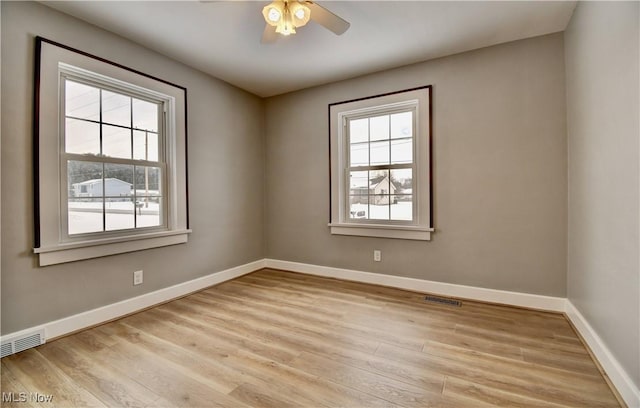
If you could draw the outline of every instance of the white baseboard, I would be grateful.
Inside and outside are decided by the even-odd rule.
[[[6,335],[1,339],[18,337],[44,328],[45,339],[52,339],[109,321],[188,294],[244,275],[261,269],[265,267],[264,259],[225,270],[162,289],[74,315]]]
[[[630,377],[611,352],[604,342],[585,318],[573,304],[570,300],[567,299],[565,313],[588,345],[609,378],[616,388],[618,392],[629,408],[640,408],[640,389],[633,382]]]
[[[315,265],[270,259],[265,259],[265,267],[279,269],[320,276],[380,285],[402,289],[459,298],[544,310],[558,312],[565,312],[565,298],[547,296],[483,288],[403,277]]]

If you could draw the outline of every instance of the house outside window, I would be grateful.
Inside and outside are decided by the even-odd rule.
[[[428,240],[433,230],[431,225],[430,100],[431,86],[418,89],[330,105],[331,185],[331,219],[330,226],[332,234],[369,236],[407,239]]]

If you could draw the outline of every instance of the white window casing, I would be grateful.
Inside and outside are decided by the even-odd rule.
[[[329,225],[331,234],[417,240],[430,240],[434,229],[432,225],[431,164],[431,85],[410,90],[333,104],[329,106],[330,125],[331,217]],[[378,165],[372,163],[372,147],[375,142],[371,138],[363,144],[368,145],[369,163],[353,165],[350,156],[350,136],[349,125],[352,120],[375,118],[396,113],[411,113],[413,121],[412,143],[413,149],[411,163],[395,164],[390,155],[388,164]],[[412,169],[412,190],[410,194],[412,206],[412,213],[410,217],[401,218],[390,216],[383,220],[372,219],[371,211],[366,211],[362,218],[350,214],[350,199],[357,196],[352,196],[350,178],[352,172],[368,171],[368,177],[375,171],[389,171],[389,185],[391,185],[391,172],[401,169]],[[370,198],[373,194],[367,180],[367,209],[372,210]],[[390,190],[383,192],[389,195],[388,207],[390,215],[392,204],[391,199],[393,195]]]
[[[34,252],[38,255],[41,266],[92,258],[187,242],[189,231],[188,222],[186,151],[186,89],[42,38],[37,37],[36,85],[36,113],[34,129],[34,166],[36,237]],[[77,160],[101,162],[109,164],[152,165],[161,169],[161,225],[151,228],[128,229],[73,235],[67,232],[67,188],[66,160],[75,156],[65,152],[64,138],[65,114],[63,110],[64,84],[66,80],[76,81],[110,91],[156,103],[160,106],[158,161],[154,163],[96,156],[81,157]]]

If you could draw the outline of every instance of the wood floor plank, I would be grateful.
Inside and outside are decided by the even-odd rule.
[[[280,394],[295,395],[304,392],[304,399],[311,400],[311,403],[303,404],[298,400],[298,405],[314,407],[324,406],[333,407],[337,406],[352,407],[364,407],[381,408],[395,405],[386,400],[331,381],[327,378],[321,377],[287,364],[280,364],[251,353],[241,351],[232,357],[232,362],[245,370],[249,370],[252,383],[256,379],[263,379],[265,384],[270,384],[270,388]],[[280,380],[274,383],[273,378],[277,378]],[[295,390],[289,390],[293,386]]]
[[[243,318],[238,321],[238,316],[227,313],[214,310],[209,306],[200,304],[196,302],[185,303],[179,305],[198,314],[199,318],[205,321],[212,323],[221,322],[228,327],[233,327],[247,339],[253,339],[261,344],[275,344],[279,347],[285,349],[285,353],[280,361],[285,361],[296,357],[304,347],[310,347],[307,339],[310,337],[306,335],[297,327],[291,327],[287,332],[256,319],[249,319]],[[205,314],[206,310],[211,310],[211,313]],[[276,359],[278,357],[274,356],[272,358]]]
[[[156,321],[173,324],[179,330],[185,330],[206,335],[200,340],[206,347],[206,337],[211,336],[216,339],[215,345],[223,350],[244,349],[258,354],[267,356],[279,362],[285,362],[294,359],[301,352],[295,346],[279,340],[280,333],[266,325],[255,326],[243,320],[238,321],[215,313],[207,313],[208,307],[197,303],[170,304],[165,307],[154,310],[152,316]]]
[[[226,295],[233,295],[247,299],[253,299],[260,300],[268,304],[279,305],[292,309],[298,309],[329,318],[337,319],[343,317],[346,311],[342,310],[322,308],[315,307],[315,297],[300,294],[297,296],[282,296],[267,287],[253,286],[246,286],[237,281],[231,281],[226,283],[224,287],[216,286],[208,289],[201,293],[218,293]]]
[[[223,360],[231,353],[239,348],[249,350],[259,354],[267,355],[277,361],[289,361],[296,357],[301,352],[283,344],[271,341],[263,332],[246,330],[246,325],[243,321],[237,323],[235,328],[239,335],[232,333],[224,329],[232,330],[233,326],[227,326],[229,322],[223,322],[200,313],[195,314],[196,318],[185,318],[171,311],[174,305],[163,308],[158,308],[139,320],[130,319],[125,321],[160,338],[166,339],[186,348],[195,350],[202,354]]]
[[[230,396],[237,400],[245,403],[250,406],[269,408],[297,408],[299,405],[293,402],[287,401],[286,398],[282,398],[282,396],[276,395],[267,388],[257,386],[251,383],[247,383],[240,386],[233,391]]]
[[[338,345],[355,348],[373,353],[378,346],[379,342],[377,338],[372,340],[369,336],[355,336],[343,330],[337,330],[336,325],[336,320],[332,319],[313,319],[309,320],[306,316],[293,313],[287,312],[287,308],[274,308],[262,302],[256,302],[250,299],[241,300],[243,304],[258,310],[289,316],[296,319],[296,326],[307,325],[311,322],[314,326],[325,329],[321,332],[315,333],[302,333],[296,330],[293,331],[295,342],[303,341],[307,343],[306,345],[299,345],[295,347],[312,347],[317,345],[319,347],[334,347]],[[235,296],[227,296],[226,299],[233,300],[234,302],[239,301]]]
[[[5,357],[2,361],[9,369],[17,379],[21,383],[32,393],[52,396],[52,406],[72,406],[95,407],[104,407],[108,406],[104,404],[88,391],[68,377],[53,363],[40,354],[37,349],[29,349],[20,353]]]
[[[248,276],[246,281],[255,283],[261,285],[268,285],[275,282],[275,285],[270,287],[273,289],[285,290],[289,292],[300,293],[306,293],[321,299],[326,299],[332,301],[343,302],[346,304],[353,304],[359,307],[370,307],[374,309],[379,309],[382,305],[377,301],[367,296],[365,292],[357,291],[352,292],[338,289],[334,287],[330,288],[323,285],[301,285],[293,279],[292,280],[282,279],[274,280],[269,277],[265,277],[260,273],[256,273]]]
[[[280,304],[281,300],[274,297],[265,299],[264,297],[259,298],[252,294],[248,296],[246,294],[240,295],[229,293],[208,291],[204,291],[193,296],[194,299],[213,299],[223,302],[231,303],[252,309],[270,313],[270,314],[282,316],[302,322],[311,326],[322,327],[331,326],[337,319],[341,319],[345,313],[336,314],[329,316],[323,312],[325,308],[314,308],[312,304],[307,304],[306,307],[293,307],[289,304]]]
[[[243,383],[242,372],[233,369],[216,358],[206,357],[203,353],[182,347],[175,342],[161,339],[131,326],[126,323],[119,323],[119,337],[129,346],[133,346],[132,350],[144,348],[138,352],[158,355],[172,363],[173,367],[177,367],[176,371],[180,372],[189,371],[184,374],[196,377],[201,382],[205,383],[222,393],[227,393]],[[191,338],[192,342],[196,340]]]
[[[107,366],[114,367],[128,375],[127,381],[135,381],[149,389],[161,397],[172,406],[186,407],[191,406],[199,406],[222,407],[227,408],[244,406],[243,404],[230,398],[224,393],[220,389],[213,379],[204,379],[195,372],[190,372],[188,366],[181,370],[179,365],[173,364],[158,354],[146,353],[143,348],[130,344],[118,343],[110,347],[92,354],[92,358]],[[82,348],[87,344],[75,338],[67,339],[73,346]]]
[[[491,325],[487,325],[483,327],[474,327],[459,323],[456,327],[456,332],[462,334],[470,336],[482,337],[490,341],[513,344],[514,346],[523,347],[531,349],[537,349],[541,351],[557,353],[557,354],[570,357],[589,356],[583,345],[572,344],[565,342],[559,342],[552,336],[547,337],[522,335],[497,328]]]
[[[314,352],[333,361],[346,365],[358,368],[388,377],[392,379],[415,385],[427,390],[436,390],[441,389],[443,374],[424,367],[420,367],[410,366],[394,359],[385,357],[356,350],[339,347],[337,348],[319,350]],[[385,343],[381,343],[380,348]]]
[[[52,342],[39,348],[39,352],[58,367],[71,379],[80,386],[89,391],[106,405],[111,407],[115,406],[130,407],[145,407],[157,401],[159,396],[135,382],[124,382],[120,380],[125,374],[120,371],[95,364],[88,355],[83,356],[71,347],[64,347],[64,342]]]
[[[243,319],[224,317],[214,313],[204,314],[205,306],[183,303],[179,305],[168,305],[153,312],[160,319],[177,319],[172,321],[178,330],[189,328],[192,331],[197,331],[218,337],[227,343],[217,342],[215,346],[234,349],[240,347],[271,358],[280,362],[290,361],[299,355],[300,351],[295,343],[286,340],[280,330],[273,330],[267,325],[254,326]],[[193,318],[183,320],[177,310],[184,310],[191,311]],[[199,347],[211,347],[203,337],[199,343]],[[237,337],[230,335],[231,330],[237,332]],[[176,311],[173,306],[180,306]]]
[[[552,367],[583,375],[587,374],[595,377],[600,378],[601,374],[599,370],[594,364],[590,356],[588,355],[562,355],[564,358],[558,358],[558,354],[550,355],[548,352],[537,349],[523,349],[523,356],[525,361],[548,367]]]
[[[432,391],[427,389],[389,378],[382,375],[351,366],[339,363],[315,354],[304,353],[291,363],[292,366],[345,386],[353,388],[400,405],[404,407],[423,407],[438,406],[442,407],[455,406],[443,400],[441,393],[444,382],[444,375],[441,384],[434,384]]]
[[[289,397],[283,397],[287,404],[299,404],[303,403],[307,406],[324,406],[316,399],[307,397],[303,391],[315,378],[308,375],[302,379],[298,378],[302,373],[293,374],[283,365],[277,363],[273,360],[261,357],[242,347],[235,350],[229,350],[229,354],[223,355],[224,361],[220,362],[204,356],[200,350],[189,350],[173,343],[174,347],[170,347],[170,342],[156,338],[143,332],[139,332],[124,322],[119,333],[128,340],[133,340],[137,345],[145,347],[176,363],[185,365],[197,371],[205,377],[228,383],[230,395],[246,395],[243,393],[233,392],[238,387],[276,391],[283,395],[295,395],[294,401]],[[193,334],[188,336],[191,343],[181,343],[188,347],[193,346],[192,342],[201,340],[193,338]],[[211,338],[210,343],[218,342],[218,338]],[[283,380],[275,383],[271,380],[277,378]],[[174,337],[171,341],[177,341]]]
[[[475,349],[451,345],[431,340],[426,340],[423,352],[477,367],[483,367],[488,370],[495,370],[499,372],[514,369],[523,370],[527,372],[536,373],[541,376],[550,377],[562,382],[572,378],[587,384],[592,382],[595,384],[601,384],[602,380],[600,375],[595,376],[590,373],[578,372],[568,372],[562,369],[546,366],[541,366],[537,364],[522,360],[486,353]]]
[[[22,384],[6,365],[2,362],[0,365],[0,389],[3,394],[2,403],[1,407],[12,408],[29,408],[38,406],[31,402],[28,397],[31,391],[27,387]],[[53,403],[44,403],[40,406],[48,407],[52,407]]]
[[[336,328],[337,322],[321,330],[305,330],[306,323],[298,321],[290,321],[287,332],[280,330],[278,326],[271,326],[264,322],[270,320],[265,313],[258,315],[250,313],[244,310],[242,322],[235,322],[236,329],[245,332],[250,337],[258,337],[261,341],[276,342],[282,345],[286,345],[293,350],[301,350],[320,347],[332,347],[336,345],[330,343],[336,341],[348,348],[356,347],[362,350],[376,351],[378,342],[369,340],[371,336],[363,336],[362,330],[342,328]],[[185,299],[184,305],[198,311],[200,318],[205,319],[212,316],[222,318],[230,319],[236,315],[230,312],[204,306],[197,302],[187,303],[192,299]],[[406,345],[406,341],[398,340],[402,345]],[[418,346],[418,342],[413,341],[414,348]]]
[[[186,302],[193,302],[205,307],[219,315],[223,315],[229,318],[242,315],[246,321],[251,321],[254,325],[276,327],[288,326],[293,327],[302,334],[313,335],[322,335],[327,332],[327,328],[319,325],[310,323],[306,320],[302,320],[294,314],[283,314],[267,308],[256,309],[256,308],[241,302],[230,302],[226,299],[218,299],[202,294],[197,294],[183,300]]]
[[[539,398],[561,404],[565,401],[570,405],[579,406],[611,406],[612,394],[606,383],[588,383],[588,387],[568,375],[563,377],[556,372],[545,372],[517,369],[508,365],[501,370],[497,370],[498,364],[482,364],[477,361],[462,362],[430,355],[425,353],[421,355],[410,350],[400,348],[382,343],[376,354],[392,359],[401,361],[408,366],[421,367],[428,366],[431,370],[450,376],[459,378],[482,385],[499,389],[530,398]]]
[[[238,314],[242,314],[245,320],[249,321],[258,326],[266,322],[276,326],[288,325],[302,335],[324,335],[329,329],[338,330],[342,333],[350,333],[365,338],[373,336],[377,339],[411,349],[420,350],[423,344],[423,332],[413,333],[408,330],[391,332],[385,328],[378,327],[368,327],[355,319],[346,322],[338,319],[330,323],[330,327],[321,328],[316,324],[309,324],[305,321],[298,318],[285,316],[275,311],[269,314],[269,309],[257,309],[236,303],[231,304],[223,299],[215,299],[204,294],[198,294],[182,299],[186,302],[203,302],[216,307],[211,309],[217,315],[229,318]]]
[[[468,349],[504,357],[516,360],[523,360],[524,356],[521,348],[511,343],[492,341],[479,336],[472,336],[458,333],[455,329],[449,331],[435,330],[431,330],[424,338],[430,341]]]
[[[511,407],[622,407],[566,318],[559,314],[464,300],[459,308],[426,302],[422,293],[271,269],[264,269],[124,318],[1,359],[2,389],[17,393],[54,395],[53,404],[3,401],[2,407],[56,406],[119,407],[246,407],[375,408],[454,407],[458,408]]]
[[[453,396],[464,398],[470,401],[470,405],[483,404],[488,404],[491,406],[495,406],[515,408],[564,408],[572,406],[559,404],[546,400],[546,401],[506,392],[500,390],[457,378],[447,376],[445,382],[445,386],[443,390],[443,396],[446,398]]]
[[[304,406],[330,407],[332,404],[326,404],[321,395],[315,389],[318,378],[312,374],[302,371],[296,369],[287,364],[281,364],[264,357],[245,351],[240,351],[230,357],[230,364],[243,369],[246,374],[251,378],[248,383],[263,390],[269,395],[278,395],[288,403]],[[280,380],[274,383],[272,378],[277,378]]]

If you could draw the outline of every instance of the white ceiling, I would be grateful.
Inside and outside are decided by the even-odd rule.
[[[572,1],[470,1],[317,1],[322,5],[351,23],[350,29],[340,37],[313,22],[299,29],[296,35],[285,37],[273,44],[261,44],[260,40],[264,26],[262,7],[271,1],[223,1],[209,2],[187,1],[81,1],[43,2],[48,6],[77,17],[125,37],[259,96],[266,97],[430,59],[501,43],[561,31],[566,28],[576,3]]]

